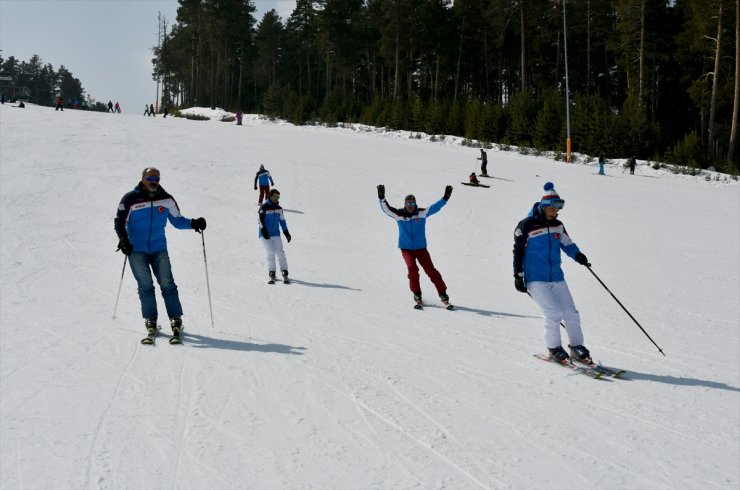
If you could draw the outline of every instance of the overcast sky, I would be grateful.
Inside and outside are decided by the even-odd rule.
[[[0,48],[3,59],[13,56],[20,61],[27,61],[37,53],[44,63],[50,63],[56,71],[62,64],[81,82],[86,94],[100,102],[119,101],[124,112],[143,113],[143,104],[156,102],[156,82],[152,80],[151,48],[157,44],[157,16],[159,11],[171,26],[176,19],[178,0],[0,0]],[[257,9],[255,16],[258,22],[266,11],[274,8],[285,22],[295,6],[295,0],[252,0]]]

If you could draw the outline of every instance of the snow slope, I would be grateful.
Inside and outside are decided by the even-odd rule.
[[[407,488],[736,489],[740,487],[740,191],[737,184],[667,176],[642,165],[633,177],[610,164],[605,178],[595,175],[595,165],[576,165],[500,151],[489,151],[490,190],[459,185],[477,165],[478,150],[460,146],[456,140],[434,143],[399,133],[290,126],[245,116],[244,124],[53,110],[30,105],[24,110],[0,105],[0,489],[95,488]],[[531,357],[544,350],[540,310],[513,287],[511,250],[515,225],[539,198],[548,179],[568,203],[560,216],[600,277],[667,354],[664,358],[587,270],[567,259],[563,269],[582,316],[586,343],[597,360],[628,370],[627,379],[595,381]],[[163,187],[175,196],[184,215],[209,220],[204,236],[215,326],[211,326],[201,235],[168,227],[169,250],[185,313],[185,346],[170,346],[163,335],[154,348],[138,344],[144,333],[134,279],[126,269],[116,319],[112,318],[123,262],[112,226],[116,205],[149,164],[160,167]],[[409,192],[426,206],[440,198],[447,183],[456,186],[448,205],[427,222],[429,249],[458,311],[440,309],[430,282],[422,278],[428,309],[413,310],[394,222],[378,209],[375,185],[385,183],[390,204],[399,206]],[[263,246],[258,242],[254,174],[261,162],[273,173],[293,238],[286,248],[294,284],[268,286]]]

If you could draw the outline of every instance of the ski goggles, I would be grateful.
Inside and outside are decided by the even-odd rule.
[[[149,182],[158,182],[160,181],[160,177],[158,176],[149,176],[145,177],[145,180]]]
[[[565,201],[561,199],[555,199],[550,202],[543,207],[552,207],[558,209],[563,209],[564,207]]]
[[[405,204],[407,206],[416,206],[416,201],[406,201]]]

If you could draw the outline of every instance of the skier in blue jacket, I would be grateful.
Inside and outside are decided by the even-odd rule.
[[[258,235],[264,245],[267,255],[267,262],[269,279],[268,283],[272,285],[275,281],[276,269],[275,259],[277,257],[283,278],[284,283],[289,283],[288,274],[288,266],[280,234],[281,227],[288,242],[290,242],[292,237],[288,230],[287,223],[284,217],[283,208],[279,205],[280,193],[276,188],[270,190],[267,198],[258,211],[259,221],[259,230]]]
[[[260,165],[259,171],[256,173],[254,181],[254,189],[257,190],[259,184],[259,190],[258,205],[263,205],[263,199],[268,197],[270,190],[270,185],[274,186],[274,182],[269,172],[265,169],[264,165]]]
[[[428,208],[419,208],[413,195],[406,196],[403,209],[397,209],[390,206],[385,199],[385,185],[377,185],[378,197],[382,211],[397,222],[399,232],[398,247],[407,266],[410,289],[413,294],[417,309],[422,307],[422,298],[418,261],[434,285],[442,302],[450,308],[446,285],[439,271],[435,268],[427,248],[425,232],[426,219],[440,210],[445,206],[451,195],[452,186],[446,186],[443,197]]]
[[[119,240],[118,249],[128,257],[132,272],[137,282],[142,314],[148,334],[155,334],[158,314],[154,286],[151,273],[157,278],[173,332],[178,337],[182,327],[182,309],[177,288],[172,274],[165,234],[165,227],[168,221],[178,229],[193,229],[198,233],[206,228],[206,222],[204,218],[191,219],[183,217],[174,198],[160,186],[160,171],[153,167],[146,167],[142,173],[142,179],[134,189],[123,196],[119,204],[114,224]]]
[[[552,183],[548,182],[544,187],[545,193],[540,201],[534,204],[529,216],[519,222],[514,233],[513,263],[514,267],[515,287],[520,292],[528,293],[541,308],[545,316],[544,331],[545,342],[550,354],[550,358],[561,363],[567,362],[569,355],[561,346],[560,322],[564,321],[570,344],[571,355],[580,361],[587,362],[591,360],[589,351],[584,345],[579,315],[561,269],[561,250],[578,263],[585,266],[590,267],[588,260],[568,235],[563,224],[557,219],[559,211],[564,207],[564,200],[560,198]]]

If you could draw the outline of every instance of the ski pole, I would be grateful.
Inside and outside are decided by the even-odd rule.
[[[609,293],[619,305],[628,315],[636,324],[653,344],[654,344],[661,354],[665,355],[661,348],[657,345],[645,330],[640,324],[626,308],[609,289],[604,283],[593,271],[590,266],[587,266],[588,269],[592,274],[598,281]]]
[[[202,244],[204,259],[207,287],[209,303],[210,315],[212,328],[214,328],[214,324],[212,308],[211,295],[209,280],[208,272],[206,251],[204,239],[204,235],[203,230],[198,230],[202,238]]]
[[[128,256],[124,256],[124,262],[122,270],[122,272],[119,284],[118,291],[116,298],[113,315],[112,316],[113,319],[116,319],[116,313],[120,295],[122,283],[125,271]]]

